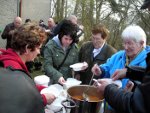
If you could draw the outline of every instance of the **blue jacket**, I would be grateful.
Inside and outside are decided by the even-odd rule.
[[[102,69],[102,73],[101,77],[104,78],[110,78],[112,75],[116,70],[117,69],[121,69],[125,68],[126,58],[126,54],[125,50],[121,50],[123,51],[120,51],[115,54],[110,58],[109,58],[105,64],[100,65],[101,71]],[[150,52],[150,46],[148,46],[142,50],[136,57],[135,59],[130,62],[129,66],[140,66],[145,68],[146,66],[146,57],[148,52]],[[128,79],[122,79],[122,87],[124,88],[126,85],[128,81]]]

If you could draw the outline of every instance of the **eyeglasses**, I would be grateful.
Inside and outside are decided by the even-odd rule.
[[[128,47],[132,47],[137,44],[139,43],[136,42],[123,42],[122,45],[123,47],[127,46]]]
[[[91,36],[92,40],[95,41],[101,41],[102,39],[98,37],[95,37]]]

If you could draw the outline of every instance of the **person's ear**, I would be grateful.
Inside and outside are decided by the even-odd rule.
[[[140,45],[144,46],[144,41],[140,41]]]
[[[25,50],[25,54],[28,54],[30,52],[30,48],[29,50],[28,45],[26,45]]]

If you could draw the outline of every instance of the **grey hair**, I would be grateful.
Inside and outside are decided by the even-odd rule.
[[[135,41],[136,42],[144,41],[143,47],[147,46],[146,45],[146,35],[144,31],[140,26],[136,25],[130,25],[128,26],[123,30],[122,35],[121,34],[123,40],[127,39],[131,39]]]
[[[67,18],[67,20],[77,19],[78,18],[74,15],[69,15]]]

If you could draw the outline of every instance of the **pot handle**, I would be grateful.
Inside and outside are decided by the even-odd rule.
[[[70,99],[65,99],[67,100],[63,100],[61,103],[64,107],[69,109],[73,108],[78,107],[74,100]],[[64,103],[66,103],[69,102],[71,104],[68,105]]]

